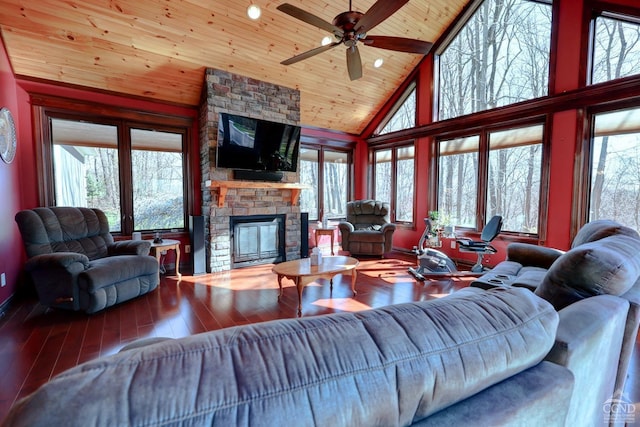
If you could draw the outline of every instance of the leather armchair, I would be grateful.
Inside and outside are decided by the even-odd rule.
[[[41,303],[46,306],[92,313],[143,294],[155,289],[159,282],[159,267],[155,258],[149,256],[151,241],[124,241],[114,242],[105,213],[98,209],[67,207],[42,207],[18,212],[15,218],[21,233],[28,259],[24,267],[33,283]]]
[[[365,255],[382,256],[386,253],[392,251],[392,240],[396,225],[390,222],[389,212],[390,208],[388,203],[374,200],[355,200],[347,203],[347,216],[346,221],[342,221],[338,224],[341,234],[343,250],[348,251],[353,255]]]

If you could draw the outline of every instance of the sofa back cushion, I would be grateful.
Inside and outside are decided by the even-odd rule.
[[[573,248],[577,247],[583,244],[599,240],[612,235],[626,235],[631,237],[640,238],[640,235],[634,229],[625,226],[615,221],[606,219],[592,221],[586,224],[579,230],[574,239],[571,246]]]
[[[74,252],[84,254],[91,260],[108,256],[107,246],[113,242],[113,238],[109,231],[109,225],[105,213],[98,209],[67,207],[42,207],[21,211],[16,214],[16,221],[19,227],[28,258],[38,255],[59,252]]]
[[[535,293],[553,304],[555,308],[559,310],[577,301],[591,296],[607,294],[614,295],[621,295],[628,291],[633,286],[640,276],[640,239],[624,234],[616,234],[579,245],[562,255],[552,264]]]
[[[98,421],[105,425],[154,425],[158,424],[209,425],[310,425],[339,426],[408,425],[539,363],[553,346],[559,316],[551,305],[527,290],[515,288],[486,291],[469,287],[439,300],[395,305],[368,311],[274,321],[228,328],[133,349],[86,363],[61,374],[14,406],[7,420],[26,425],[87,425]]]
[[[352,224],[356,230],[379,230],[381,226],[389,222],[390,218],[390,207],[388,203],[374,200],[355,200],[347,203],[347,216],[346,220]]]

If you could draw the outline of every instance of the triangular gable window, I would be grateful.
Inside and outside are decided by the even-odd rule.
[[[376,134],[380,135],[389,133],[400,130],[412,128],[416,126],[416,90],[415,83],[412,83],[403,96],[396,104],[387,116],[381,123],[383,123],[381,130]]]

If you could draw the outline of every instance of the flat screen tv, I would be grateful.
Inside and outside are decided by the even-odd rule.
[[[272,172],[280,172],[284,171],[293,172],[297,171],[300,135],[301,128],[297,126],[225,113],[219,113],[216,166],[220,168]]]

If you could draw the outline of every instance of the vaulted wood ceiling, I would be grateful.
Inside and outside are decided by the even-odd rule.
[[[347,72],[344,45],[293,65],[280,65],[282,60],[319,46],[326,32],[299,21],[276,9],[279,4],[287,2],[331,22],[336,15],[349,9],[349,1],[291,0],[253,0],[262,10],[262,17],[255,22],[247,18],[246,10],[252,0],[2,0],[0,7],[0,29],[15,75],[42,79],[192,106],[198,105],[206,67],[215,68],[301,90],[301,123],[305,125],[359,134],[398,86],[422,59],[421,55],[396,52],[359,45],[363,64],[363,78],[350,82]],[[461,11],[469,0],[411,0],[391,17],[373,29],[370,34],[411,38],[434,42]],[[354,0],[352,9],[366,12],[375,0]],[[378,58],[385,60],[382,68],[373,68],[373,61]]]

